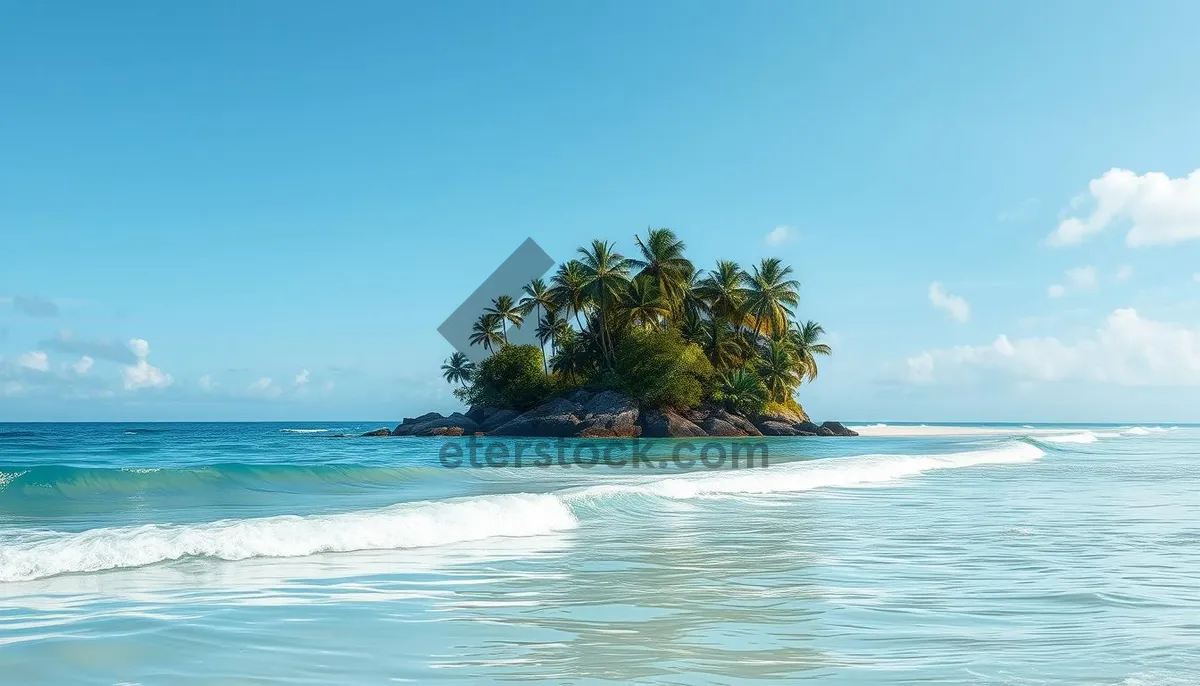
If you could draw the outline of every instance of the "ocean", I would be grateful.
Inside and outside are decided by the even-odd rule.
[[[986,433],[939,435],[936,426],[855,438],[765,438],[768,466],[731,462],[752,439],[549,444],[550,464],[512,463],[517,441],[482,439],[472,466],[466,439],[337,437],[378,428],[382,423],[0,424],[0,684],[385,684],[390,683],[739,684],[812,682],[834,684],[1200,684],[1200,428],[1165,426],[986,426]]]

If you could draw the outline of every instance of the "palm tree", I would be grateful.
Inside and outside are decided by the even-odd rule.
[[[784,266],[778,258],[768,258],[762,260],[759,266],[754,267],[747,281],[746,312],[755,319],[754,333],[756,338],[762,331],[774,336],[783,335],[787,330],[787,322],[799,300],[799,282],[788,278],[792,273],[791,267]]]
[[[792,392],[799,383],[799,378],[796,362],[789,344],[775,340],[769,340],[761,354],[757,371],[768,393],[768,399],[777,402],[784,402],[791,396]]]
[[[581,270],[584,277],[584,294],[597,305],[600,328],[598,340],[604,359],[611,364],[614,355],[611,331],[609,327],[609,312],[629,285],[629,261],[614,249],[613,244],[602,240],[594,240],[589,248],[579,248]]]
[[[654,282],[648,279],[638,277],[631,282],[620,303],[620,313],[623,321],[630,325],[645,328],[652,328],[668,317],[671,312],[668,306],[663,300]]]
[[[485,312],[499,317],[502,327],[504,343],[508,343],[507,334],[507,324],[511,323],[518,328],[522,325],[523,319],[522,309],[515,304],[512,297],[507,295],[502,295],[492,300],[492,307],[485,309]]]
[[[800,372],[801,380],[806,379],[810,382],[816,379],[818,375],[818,369],[815,355],[831,356],[832,348],[827,344],[819,342],[825,331],[821,325],[811,320],[803,323],[794,322],[792,328],[789,332],[789,341],[793,349]]]
[[[463,352],[455,351],[442,366],[443,376],[448,383],[460,383],[464,388],[471,379],[475,366]]]
[[[715,269],[709,271],[707,276],[697,284],[697,293],[712,315],[726,320],[734,324],[735,328],[739,328],[743,317],[743,309],[746,299],[746,275],[735,261],[719,260]]]
[[[522,288],[525,294],[518,303],[525,316],[536,309],[536,321],[541,321],[543,311],[549,312],[555,308],[553,294],[541,277],[533,280]]]
[[[583,326],[579,316],[585,308],[587,302],[584,293],[584,286],[586,278],[583,272],[583,265],[577,260],[572,260],[561,265],[551,281],[552,285],[551,292],[556,308],[561,308],[574,314],[578,327],[582,330]]]
[[[505,342],[501,329],[501,321],[498,315],[485,313],[472,325],[472,333],[469,339],[470,346],[480,345],[486,350],[491,351]]]
[[[760,410],[767,400],[767,392],[761,379],[753,372],[743,368],[739,368],[723,374],[718,378],[718,389],[715,399],[725,403],[726,407],[733,411],[749,414]]]
[[[557,349],[551,359],[550,365],[554,372],[563,376],[572,382],[577,381],[587,368],[587,345],[583,337],[570,330],[566,335],[559,339]]]
[[[701,346],[712,365],[718,369],[726,369],[737,366],[743,356],[736,332],[732,329],[726,320],[719,318],[712,318],[704,328]]]
[[[538,333],[539,341],[543,349],[543,356],[544,370],[549,373],[548,363],[546,359],[544,347],[547,339],[541,337],[541,328],[543,319],[542,315],[543,309],[548,316],[554,309],[553,295],[542,278],[535,278],[523,288],[525,294],[517,304],[526,317],[532,311],[536,309],[537,313],[535,320],[538,324]]]
[[[629,260],[630,267],[639,270],[638,276],[650,279],[657,288],[658,292],[673,315],[679,314],[683,306],[690,278],[695,271],[693,264],[684,257],[685,244],[668,228],[649,229],[645,242],[640,236],[635,236],[635,242],[641,255],[641,259],[635,258]]]

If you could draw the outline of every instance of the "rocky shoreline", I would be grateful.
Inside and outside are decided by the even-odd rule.
[[[479,407],[446,416],[433,412],[404,420],[393,430],[382,428],[362,434],[371,437],[394,436],[452,436],[475,435],[536,437],[611,438],[741,437],[762,436],[855,436],[859,435],[838,422],[828,421],[818,425],[801,413],[787,411],[748,417],[712,405],[683,412],[639,407],[629,396],[613,391],[592,392],[580,389],[560,398],[553,399],[523,413],[507,409]]]

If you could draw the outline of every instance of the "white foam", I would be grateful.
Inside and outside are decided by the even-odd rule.
[[[300,557],[317,553],[418,548],[498,537],[532,536],[576,528],[577,519],[563,501],[553,495],[511,494],[438,502],[406,503],[376,510],[329,515],[283,516],[220,521],[198,524],[100,528],[76,533],[42,532],[0,547],[0,582],[21,581],[67,573],[135,567],[193,556],[238,560],[259,557]]]
[[[1082,431],[1082,432],[1058,435],[1053,435],[1040,437],[1039,439],[1049,443],[1068,444],[1088,444],[1097,442],[1100,439],[1098,435],[1090,431]]]
[[[683,499],[715,495],[781,493],[805,491],[820,488],[884,483],[938,469],[949,469],[989,464],[1005,464],[1031,462],[1044,455],[1044,451],[1028,443],[1014,442],[992,449],[936,455],[869,455],[815,460],[778,464],[765,469],[760,468],[714,473],[701,472],[636,484],[587,487],[569,494],[566,499],[591,499],[620,492],[636,491],[670,498]]]

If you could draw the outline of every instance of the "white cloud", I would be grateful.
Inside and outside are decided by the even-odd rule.
[[[128,341],[128,346],[137,359],[143,359],[147,357],[149,353],[149,344],[145,339],[135,338]]]
[[[935,308],[944,310],[952,316],[956,321],[963,322],[968,321],[970,314],[970,307],[966,300],[959,296],[948,294],[939,282],[932,282],[929,288],[928,296],[931,303]]]
[[[1018,382],[1086,381],[1121,386],[1200,386],[1200,330],[1143,318],[1133,309],[1117,309],[1111,313],[1094,333],[1073,342],[1065,342],[1055,338],[1028,338],[1012,340],[1002,334],[989,345],[955,347],[925,351],[907,359],[906,378],[915,383],[952,383],[970,381],[986,374],[1000,374]]]
[[[85,355],[80,358],[72,367],[77,374],[84,375],[90,371],[94,364],[93,358]]]
[[[41,372],[46,372],[49,366],[48,355],[42,351],[34,351],[19,355],[17,359],[17,364],[22,367]]]
[[[1072,206],[1091,200],[1092,212],[1084,217],[1072,216],[1062,221],[1046,240],[1052,246],[1075,245],[1117,223],[1127,223],[1131,226],[1126,236],[1126,244],[1133,247],[1170,244],[1200,238],[1200,168],[1187,176],[1173,179],[1158,171],[1139,175],[1124,169],[1114,168],[1088,183],[1088,192]]]
[[[296,376],[294,380],[294,385],[298,387],[304,386],[309,383],[310,377],[310,372],[306,369],[302,369]]]
[[[1115,279],[1119,282],[1129,281],[1134,275],[1134,269],[1128,265],[1122,265],[1115,271]]]
[[[1200,283],[1200,272],[1198,272],[1193,274],[1193,281]]]
[[[1094,266],[1084,266],[1065,270],[1067,285],[1055,284],[1049,287],[1047,291],[1048,295],[1053,298],[1059,298],[1071,293],[1093,291],[1097,289],[1099,282],[1097,272]]]
[[[135,338],[128,341],[128,347],[136,359],[135,364],[122,367],[122,376],[125,390],[132,391],[147,388],[164,388],[170,386],[173,382],[173,377],[148,363],[147,359],[150,349],[147,340]]]
[[[164,388],[170,386],[173,382],[172,376],[151,365],[144,359],[139,359],[135,365],[122,367],[122,376],[125,390],[132,391],[147,388]]]
[[[790,241],[794,236],[794,232],[789,226],[783,225],[778,225],[765,236],[765,242],[769,245],[780,245]]]
[[[198,380],[198,384],[201,390],[208,392],[214,389],[217,384],[213,380],[210,374],[204,374]]]
[[[251,395],[274,398],[280,395],[281,389],[273,383],[272,379],[268,377],[262,377],[248,385],[247,390]]]
[[[7,381],[0,390],[3,390],[1,394],[7,397],[10,396],[15,396],[21,393],[25,389],[21,383],[14,381]]]

